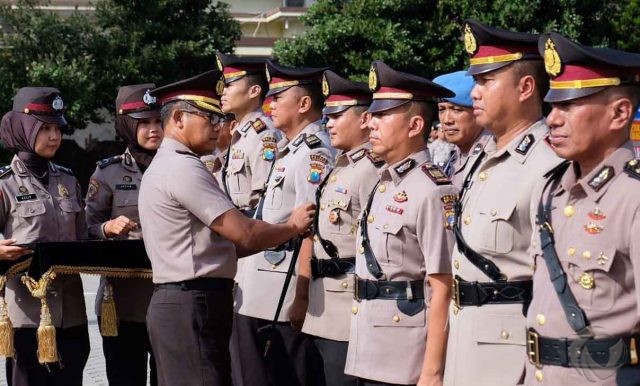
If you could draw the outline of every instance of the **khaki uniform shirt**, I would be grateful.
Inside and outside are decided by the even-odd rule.
[[[322,238],[332,242],[337,249],[339,258],[354,258],[356,253],[356,239],[358,219],[378,178],[377,170],[384,162],[376,162],[377,167],[368,155],[371,145],[367,142],[347,152],[338,155],[333,169],[324,187],[320,201],[318,225]],[[310,282],[309,304],[302,332],[323,338],[339,341],[348,341],[350,324],[349,312],[353,297],[353,274],[347,274],[340,277],[315,279]],[[319,259],[331,259],[316,237],[313,246],[313,255]]]
[[[532,232],[529,206],[533,189],[545,173],[561,162],[544,140],[549,130],[543,121],[539,121],[519,135],[499,151],[494,140],[489,141],[485,148],[485,155],[471,180],[471,185],[462,198],[461,231],[468,245],[477,252],[494,262],[509,281],[530,280],[533,273],[533,261],[527,252]],[[458,311],[452,304],[450,316],[450,327],[445,374],[445,385],[514,385],[521,379],[524,369],[525,355],[525,323],[522,304],[491,304],[480,307],[468,306]],[[453,274],[467,281],[490,282],[489,278],[454,247],[453,257]]]
[[[279,132],[273,126],[271,119],[267,117],[260,110],[249,114],[238,124],[232,135],[226,169],[223,167],[221,173],[226,174],[222,178],[226,183],[229,196],[234,204],[240,209],[254,209],[257,205],[269,174],[273,162],[276,158],[276,151],[277,142],[281,137]]]
[[[290,142],[285,138],[278,143],[278,157],[267,183],[267,188],[264,194],[263,220],[272,224],[285,222],[295,207],[307,202],[315,202],[315,191],[322,180],[330,171],[333,158],[333,153],[327,133],[322,130],[318,121],[304,128],[301,133]],[[264,251],[242,259],[236,279],[238,285],[235,294],[235,311],[242,315],[269,320],[273,318],[293,252],[287,250],[279,264],[273,264],[266,260]],[[289,287],[279,320],[288,322],[288,310],[293,300],[295,277]],[[310,147],[308,141],[313,139],[314,144]]]
[[[494,136],[487,130],[483,130],[474,142],[469,153],[465,154],[461,153],[460,149],[456,146],[455,160],[453,165],[454,169],[453,175],[451,177],[452,182],[460,191],[467,173],[473,163],[472,159],[479,155],[484,149],[486,145]]]
[[[597,338],[626,337],[640,332],[640,228],[640,198],[637,193],[640,186],[637,162],[633,164],[631,175],[624,170],[627,163],[634,159],[633,147],[629,141],[582,178],[577,173],[573,163],[560,178],[541,195],[541,184],[531,202],[532,215],[536,215],[540,196],[545,204],[550,192],[552,196],[551,224],[554,230],[555,248],[562,266],[567,276],[568,285],[591,325]],[[534,276],[534,296],[527,315],[527,325],[544,337],[576,339],[577,335],[570,326],[549,277],[548,270],[540,248],[540,236],[537,230],[533,235],[531,252],[536,264]],[[526,374],[526,385],[616,385],[615,369],[579,369],[544,365],[539,369],[527,362]],[[589,360],[589,354],[584,350],[581,360]],[[636,342],[636,350],[640,348],[640,342]]]
[[[425,282],[425,309],[412,316],[406,315],[398,309],[396,301],[381,299],[353,301],[351,312],[351,325],[345,373],[366,379],[395,384],[417,384],[423,363],[427,332],[429,290],[426,276],[433,274],[451,273],[450,256],[453,245],[453,233],[445,229],[444,196],[452,197],[458,192],[449,182],[438,186],[422,166],[432,165],[427,149],[411,155],[400,162],[382,169],[380,175],[380,184],[376,190],[368,218],[360,221],[366,221],[372,250],[387,280],[394,281],[410,281],[421,280]],[[368,270],[362,247],[362,236],[358,230],[356,262],[356,274],[363,279],[376,280]]]
[[[227,150],[221,151],[215,148],[213,154],[200,157],[202,161],[205,165],[207,169],[211,172],[220,186],[222,187],[222,175],[221,171],[226,161]]]
[[[236,256],[234,244],[208,228],[216,218],[234,207],[199,158],[190,151],[188,147],[174,139],[165,137],[151,164],[143,175],[139,198],[139,211],[146,251],[152,263],[154,283],[176,282],[204,277],[227,278],[232,279],[236,271]]]
[[[138,205],[138,195],[143,174],[127,149],[124,154],[100,161],[90,180],[85,209],[90,238],[99,239],[107,239],[104,233],[104,226],[106,222],[122,215],[139,224]],[[111,284],[119,320],[145,323],[146,312],[153,290],[152,280],[136,278],[132,279],[116,278],[109,278],[107,282]],[[101,316],[101,307],[107,280],[103,275],[100,281],[95,304],[95,311],[97,315]],[[139,228],[122,237],[114,237],[114,239],[142,239],[142,232]]]
[[[0,212],[0,226],[5,239],[16,239],[17,245],[36,242],[71,241],[87,238],[85,218],[82,208],[81,191],[78,182],[69,169],[50,163],[48,187],[43,186],[26,168],[17,156],[13,157],[10,167],[4,167],[0,173],[0,188],[2,208]],[[67,328],[87,323],[82,283],[78,274],[71,275],[58,275],[48,286],[47,304],[50,310],[53,326]],[[26,287],[17,275],[7,282],[5,296],[14,328],[39,326],[41,302],[32,296]]]

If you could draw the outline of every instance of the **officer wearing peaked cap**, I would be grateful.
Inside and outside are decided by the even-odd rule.
[[[370,71],[369,85],[373,93],[373,101],[369,108],[372,150],[388,163],[380,169],[378,182],[371,192],[361,216],[357,239],[356,263],[348,353],[345,373],[356,376],[360,385],[435,384],[442,381],[447,335],[447,317],[451,285],[451,268],[449,260],[453,244],[453,236],[448,226],[448,217],[453,216],[453,206],[456,190],[442,170],[431,162],[426,143],[436,112],[436,99],[455,95],[451,91],[423,78],[395,70],[380,61],[375,61]]]
[[[116,133],[127,143],[127,148],[123,154],[102,160],[91,177],[85,203],[86,216],[90,237],[97,239],[139,239],[143,236],[139,226],[138,199],[141,179],[162,141],[163,133],[160,124],[160,111],[149,91],[156,86],[154,83],[120,86],[116,100],[116,116],[115,125]],[[153,284],[149,279],[107,278],[102,276],[96,297],[96,312],[100,320],[107,374],[110,384],[135,385],[147,385],[147,363],[150,362],[150,379],[152,386],[157,383],[154,359],[149,360],[151,349],[145,323],[146,312],[153,289]]]
[[[0,259],[14,259],[33,252],[19,244],[56,241],[73,241],[87,238],[87,233],[80,187],[71,170],[49,162],[60,146],[62,137],[61,130],[67,123],[64,115],[65,103],[59,89],[47,87],[23,87],[15,95],[12,111],[4,114],[0,127],[0,135],[5,147],[16,154],[10,164],[0,169],[0,230],[5,240],[0,241]],[[2,353],[9,357],[7,364],[10,384],[19,386],[58,385],[82,386],[84,368],[89,355],[89,338],[82,283],[78,274],[59,276],[46,287],[46,302],[48,310],[41,306],[41,301],[33,296],[19,276],[14,276],[6,282],[6,302],[1,322],[4,328],[13,326],[15,352]],[[40,335],[37,331],[41,325],[43,335],[48,327],[55,327],[57,346],[38,350],[40,345],[46,346],[47,339],[38,340]],[[2,340],[12,339],[5,329]]]
[[[221,76],[220,71],[215,70],[155,89],[150,92],[162,106],[161,116],[165,137],[153,160],[143,176],[139,198],[139,212],[146,249],[152,264],[155,287],[147,313],[147,325],[152,348],[157,365],[159,385],[231,385],[229,345],[233,307],[232,290],[237,258],[281,243],[308,229],[313,217],[312,204],[302,205],[294,210],[290,217],[275,225],[247,218],[236,209],[198,157],[212,152],[217,138],[216,124],[222,115],[215,87]]]
[[[355,245],[358,219],[372,189],[378,179],[377,172],[385,162],[370,151],[367,108],[371,102],[371,92],[365,83],[353,82],[341,77],[332,71],[325,71],[322,85],[325,102],[323,113],[328,119],[326,126],[330,136],[332,146],[339,150],[333,170],[325,176],[316,193],[316,205],[319,209],[316,213],[314,233],[304,241],[300,255],[299,272],[295,299],[290,311],[291,322],[297,328],[311,336],[323,359],[324,373],[327,385],[356,385],[356,378],[344,374],[349,334],[351,304],[353,296],[353,276],[355,264]]]
[[[260,197],[263,192],[268,175],[277,153],[276,146],[281,137],[280,133],[276,131],[271,120],[262,112],[262,105],[268,89],[268,84],[265,73],[265,60],[255,58],[242,58],[217,52],[217,66],[223,73],[224,89],[221,95],[221,107],[224,113],[233,113],[238,123],[234,131],[221,172],[221,177],[224,189],[236,206],[250,217],[252,217]]]
[[[543,174],[561,162],[543,140],[549,132],[542,118],[542,98],[547,80],[541,56],[537,53],[538,35],[501,30],[470,20],[463,25],[465,48],[470,57],[469,74],[473,75],[476,83],[471,93],[476,123],[490,131],[494,136],[466,170],[457,208],[457,218],[454,224],[456,243],[452,257],[454,284],[445,375],[445,385],[516,385],[523,378],[525,342],[524,326],[526,309],[531,298],[531,280],[534,264],[527,252],[532,232],[529,207],[533,187]]]
[[[533,277],[534,294],[527,317],[527,352],[529,359],[526,369],[525,385],[640,385],[640,367],[638,357],[640,346],[640,240],[636,236],[640,228],[640,199],[635,193],[640,185],[640,161],[636,159],[629,137],[629,130],[640,100],[640,55],[603,48],[592,48],[572,41],[554,32],[540,36],[539,49],[551,78],[550,89],[545,98],[553,107],[546,121],[550,128],[549,142],[555,153],[568,161],[541,180],[531,200],[531,211],[538,229],[532,237],[530,252],[536,267]]]
[[[292,260],[297,242],[290,240],[275,248],[258,253],[246,259],[236,275],[235,320],[231,347],[233,359],[234,384],[239,385],[312,385],[322,380],[317,376],[322,373],[318,354],[308,338],[291,327],[288,316],[294,293],[294,281],[286,288],[283,308],[278,319],[277,332],[282,339],[282,344],[272,345],[268,357],[264,358],[264,348],[258,332],[273,319],[283,288],[286,275]],[[254,216],[270,223],[278,223],[288,216],[295,205],[309,201],[314,202],[316,189],[332,168],[333,150],[330,146],[328,135],[322,129],[320,123],[323,100],[321,89],[321,77],[326,68],[289,68],[267,60],[267,76],[270,81],[268,95],[274,97],[271,103],[272,117],[275,127],[283,132],[284,137],[277,145],[277,157],[267,182],[267,188]]]
[[[462,185],[464,173],[471,159],[480,154],[486,144],[491,138],[491,133],[476,123],[473,113],[473,102],[470,94],[475,84],[474,78],[463,71],[458,71],[452,73],[444,74],[434,78],[434,82],[453,91],[456,95],[450,98],[441,98],[438,104],[438,111],[440,127],[444,134],[446,141],[456,145],[456,150],[444,168],[445,172],[450,175],[453,183],[459,190]]]

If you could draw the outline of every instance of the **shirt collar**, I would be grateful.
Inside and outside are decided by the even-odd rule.
[[[384,166],[380,172],[381,178],[390,178],[396,186],[400,184],[401,181],[415,169],[419,167],[420,165],[430,161],[431,159],[428,149],[424,149],[412,154],[400,161],[394,164],[388,166]]]

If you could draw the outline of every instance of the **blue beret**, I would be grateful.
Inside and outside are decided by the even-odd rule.
[[[473,104],[471,96],[471,92],[475,84],[473,77],[468,75],[466,71],[459,71],[441,75],[435,78],[434,82],[452,91],[456,94],[455,97],[447,98],[441,98],[454,104],[466,107],[472,107]]]

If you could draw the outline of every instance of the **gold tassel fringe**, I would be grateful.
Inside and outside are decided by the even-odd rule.
[[[14,344],[14,333],[13,326],[9,317],[7,304],[4,297],[4,290],[7,278],[4,276],[0,276],[0,355],[9,358],[13,357],[15,353]]]
[[[53,325],[50,311],[46,301],[47,289],[49,282],[55,278],[55,272],[48,271],[37,281],[30,277],[25,275],[21,279],[34,297],[41,300],[41,308],[40,323],[37,330],[38,344],[38,359],[41,364],[53,363],[59,361],[59,356],[57,351],[56,330]]]
[[[101,307],[101,315],[100,330],[103,337],[113,337],[118,336],[118,319],[116,307],[113,295],[113,289],[110,283],[107,281],[104,289]]]

